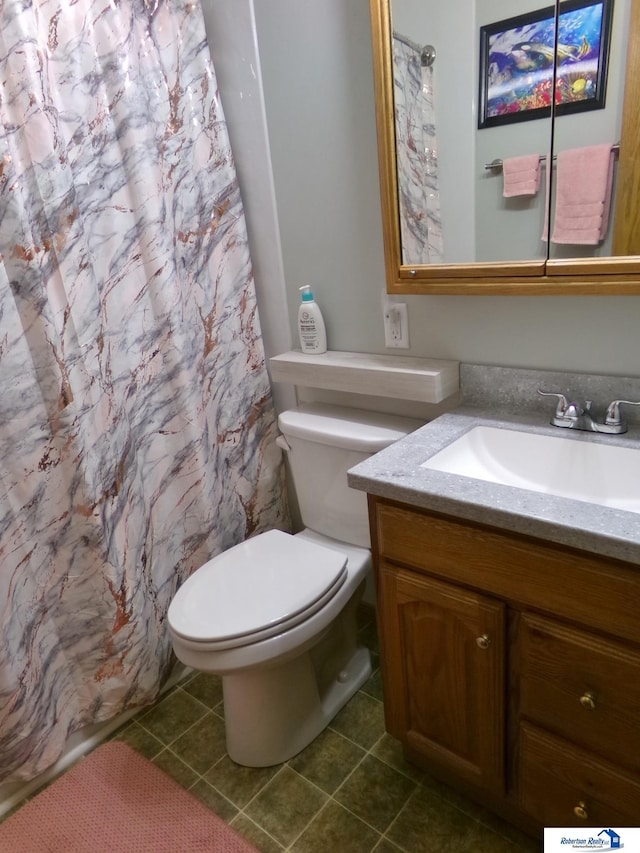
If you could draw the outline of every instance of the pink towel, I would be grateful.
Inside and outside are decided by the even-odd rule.
[[[557,162],[555,216],[551,241],[558,244],[596,245],[604,239],[608,228],[614,168],[614,152],[612,144],[603,144],[559,152]]]
[[[503,197],[509,197],[528,195],[535,195],[540,187],[540,157],[536,154],[508,158],[503,161]]]

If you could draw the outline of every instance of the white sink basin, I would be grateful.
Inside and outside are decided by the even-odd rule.
[[[480,426],[472,429],[422,464],[424,468],[583,501],[634,512],[640,512],[640,450],[612,445],[570,439],[563,436],[550,436],[499,428]]]

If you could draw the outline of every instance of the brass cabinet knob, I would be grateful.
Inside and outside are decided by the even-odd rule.
[[[586,804],[584,801],[580,801],[574,808],[573,811],[575,816],[583,820],[587,820],[589,816]]]
[[[586,691],[580,698],[579,700],[582,707],[588,710],[595,711],[596,707],[595,695],[590,691]]]
[[[476,638],[476,643],[478,647],[484,650],[488,649],[491,644],[491,640],[487,634],[484,634]]]

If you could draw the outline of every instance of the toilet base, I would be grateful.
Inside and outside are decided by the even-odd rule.
[[[245,645],[216,648],[171,632],[175,653],[181,661],[197,670],[214,673],[222,677],[227,753],[234,762],[251,767],[272,766],[286,761],[301,751],[324,729],[343,706],[360,688],[371,674],[370,653],[358,643],[358,608],[371,567],[371,553],[367,550],[334,541],[305,530],[296,535],[338,551],[347,558],[347,578],[333,597],[321,608],[296,625],[279,634]]]
[[[272,667],[222,676],[227,750],[230,758],[238,764],[253,767],[267,767],[287,761],[302,750],[324,729],[338,712],[371,675],[371,663],[369,649],[359,646],[334,679],[323,687],[313,660],[313,649],[283,664]]]

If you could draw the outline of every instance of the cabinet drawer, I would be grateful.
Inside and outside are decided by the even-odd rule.
[[[410,508],[371,497],[370,505],[373,516],[372,534],[377,557],[481,590],[516,605],[533,609],[594,628],[640,644],[640,620],[636,617],[640,606],[640,572],[636,566],[531,538]]]
[[[620,772],[616,768],[584,751],[525,723],[520,728],[520,753],[519,798],[521,807],[545,826],[570,826],[637,825],[640,808],[640,779]]]
[[[610,760],[640,773],[640,653],[607,639],[571,628],[534,614],[526,613],[521,615],[519,633],[520,709],[522,716]]]

